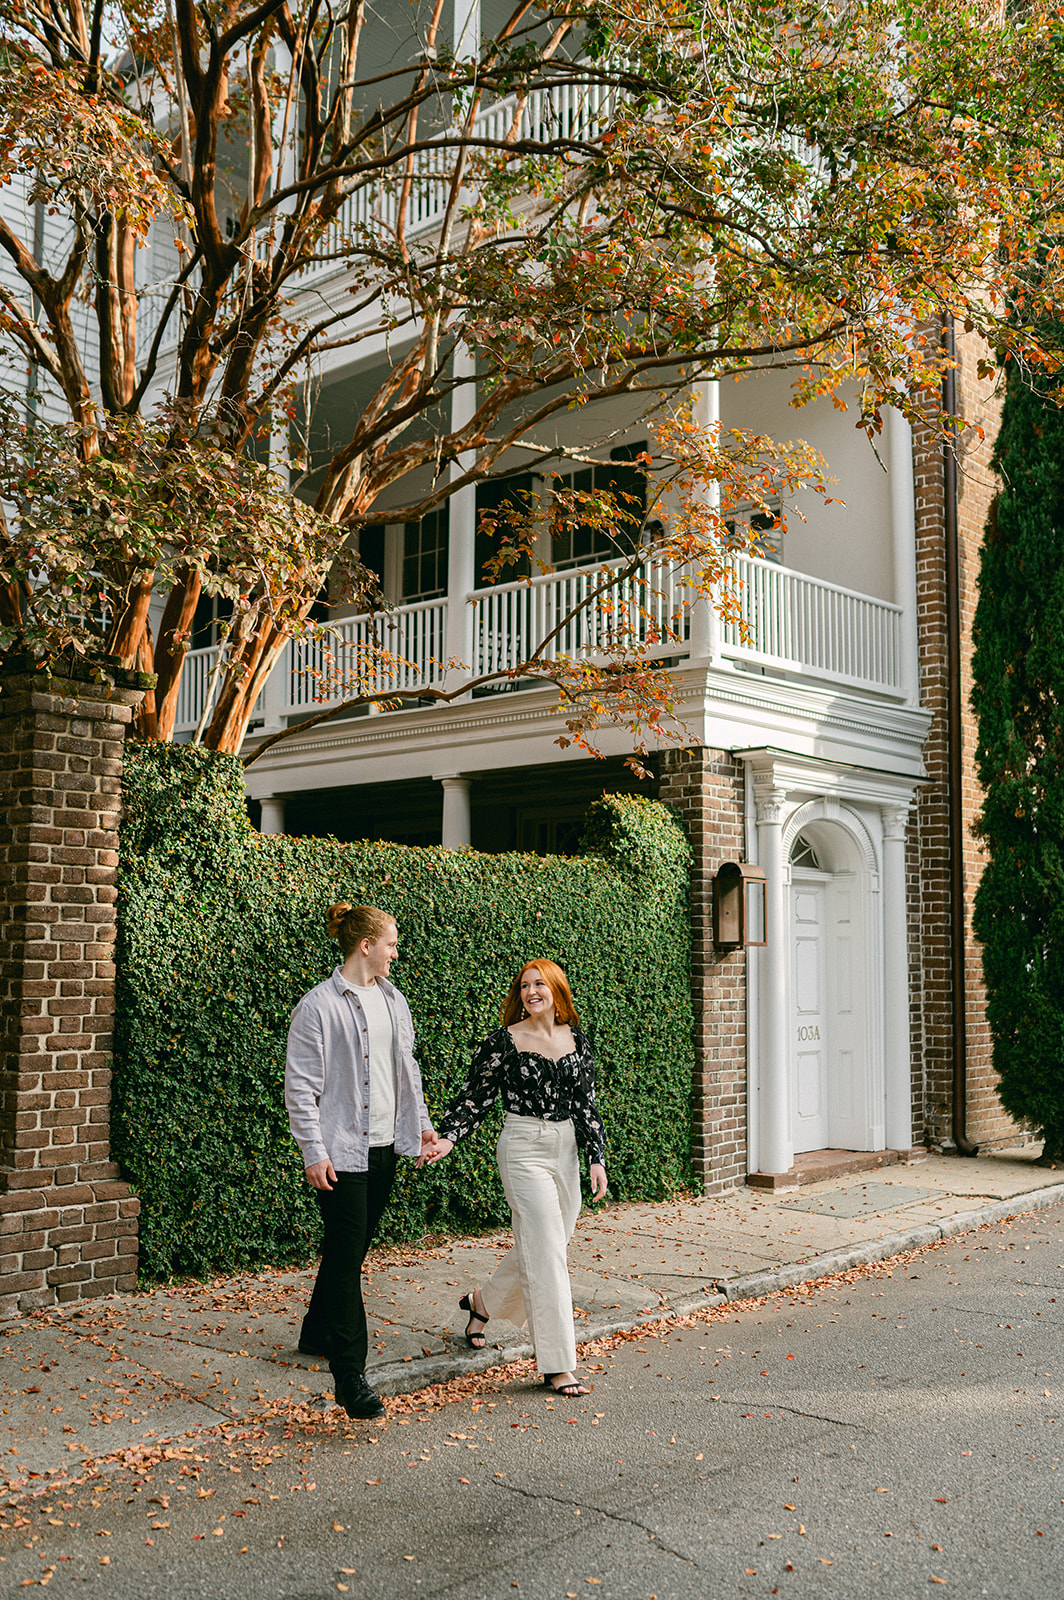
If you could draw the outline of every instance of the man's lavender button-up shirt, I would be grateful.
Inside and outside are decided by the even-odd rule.
[[[291,1131],[307,1168],[328,1159],[336,1171],[364,1171],[368,1169],[369,1091],[369,1042],[366,1018],[360,1001],[337,967],[329,978],[304,995],[293,1012],[288,1037],[285,1079],[285,1099]],[[398,1153],[415,1159],[421,1152],[421,1134],[433,1126],[425,1105],[419,1068],[413,1054],[414,1031],[407,999],[387,979],[376,978],[391,1016],[396,1084],[395,1148]]]

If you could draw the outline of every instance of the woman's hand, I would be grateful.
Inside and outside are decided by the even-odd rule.
[[[607,1190],[607,1177],[604,1165],[597,1163],[591,1163],[589,1169],[589,1173],[591,1184],[591,1197],[593,1201],[603,1198]]]
[[[423,1143],[422,1153],[415,1164],[419,1170],[424,1164],[434,1162],[447,1156],[454,1149],[454,1142],[446,1138],[437,1136],[432,1146],[428,1147]]]

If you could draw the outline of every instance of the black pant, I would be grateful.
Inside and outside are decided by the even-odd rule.
[[[367,1172],[338,1172],[336,1185],[330,1191],[315,1191],[324,1226],[322,1257],[311,1300],[302,1328],[301,1340],[330,1352],[329,1367],[336,1381],[346,1380],[365,1369],[368,1350],[368,1335],[361,1280],[362,1264],[391,1193],[396,1171],[396,1155],[393,1146],[371,1147]]]

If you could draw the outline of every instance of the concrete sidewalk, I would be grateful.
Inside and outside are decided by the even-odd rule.
[[[270,1270],[204,1284],[188,1284],[52,1308],[1,1326],[0,1487],[21,1488],[35,1476],[81,1472],[93,1460],[174,1441],[187,1443],[203,1430],[256,1417],[275,1402],[331,1403],[332,1384],[326,1365],[300,1356],[294,1347],[314,1273]],[[594,1338],[669,1314],[756,1296],[924,1245],[1003,1216],[1064,1202],[1064,1173],[1036,1167],[1031,1152],[1014,1151],[971,1159],[937,1157],[779,1193],[744,1188],[719,1197],[653,1204],[609,1205],[583,1214],[569,1252],[580,1339]],[[498,1322],[489,1325],[489,1348],[475,1353],[465,1345],[458,1297],[487,1277],[510,1237],[457,1239],[435,1248],[398,1247],[374,1253],[367,1264],[367,1301],[371,1323],[370,1378],[383,1394],[403,1393],[528,1355],[531,1349],[520,1330]]]

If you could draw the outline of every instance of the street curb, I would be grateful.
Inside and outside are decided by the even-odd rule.
[[[911,1250],[919,1249],[1030,1210],[1043,1210],[1064,1202],[1064,1181],[966,1212],[884,1236],[849,1249],[830,1252],[805,1261],[731,1280],[718,1280],[708,1290],[641,1312],[638,1317],[595,1322],[578,1331],[579,1345],[633,1330],[646,1324],[740,1301],[760,1298],[801,1283],[816,1281]],[[426,1358],[420,1363],[395,1363],[367,1372],[379,1394],[391,1397],[461,1377],[475,1375],[534,1355],[530,1342],[514,1343],[464,1354]]]
[[[832,1252],[775,1270],[752,1274],[740,1279],[719,1281],[715,1287],[727,1302],[758,1298],[797,1284],[824,1278],[954,1237],[985,1225],[1017,1215],[1027,1210],[1042,1210],[1064,1202],[1064,1183],[1056,1183],[1015,1197],[907,1230],[898,1232],[850,1249]]]

